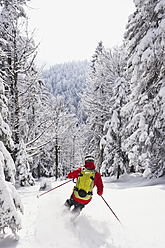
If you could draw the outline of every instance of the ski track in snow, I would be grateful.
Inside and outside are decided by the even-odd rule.
[[[39,198],[35,197],[43,192],[39,190],[39,183],[32,187],[20,188],[19,190],[24,207],[24,214],[22,218],[22,224],[23,228],[18,233],[19,237],[19,241],[14,240],[13,235],[8,231],[4,240],[0,241],[0,248],[69,248],[67,247],[79,248],[164,248],[164,242],[165,218],[164,214],[165,204],[165,187],[163,183],[156,185],[147,185],[144,180],[134,178],[134,180],[129,182],[120,181],[116,182],[109,179],[104,179],[104,197],[122,222],[123,226],[120,224],[112,213],[107,207],[101,198],[97,195],[95,189],[92,201],[84,208],[79,217],[72,222],[72,213],[66,213],[63,206],[64,202],[70,195],[74,186],[72,182]],[[61,181],[51,182],[54,187],[62,183]]]

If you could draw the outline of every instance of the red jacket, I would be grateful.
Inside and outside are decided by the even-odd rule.
[[[97,171],[95,175],[94,186],[96,185],[97,189],[97,193],[100,195],[102,195],[103,191],[103,184],[100,173],[98,172]],[[79,174],[80,174],[82,168],[79,168],[73,171],[68,174],[68,178],[75,178],[77,179]],[[90,200],[86,200],[80,199],[75,197],[74,192],[73,194],[73,198],[78,202],[84,204],[86,204],[90,202],[92,198],[88,199]],[[85,168],[90,169],[94,169],[96,168],[93,162],[90,161],[88,162],[84,165]]]

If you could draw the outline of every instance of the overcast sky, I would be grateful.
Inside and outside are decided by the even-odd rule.
[[[121,44],[126,24],[128,20],[128,16],[133,13],[135,9],[133,0],[46,0],[31,0],[30,6],[33,7],[28,10],[30,21],[30,29],[36,29],[35,42],[42,42],[39,49],[38,60],[40,64],[46,62],[46,67],[60,63],[76,60],[82,60],[86,59],[90,60],[92,57],[99,41],[102,41],[105,47],[111,47]]]

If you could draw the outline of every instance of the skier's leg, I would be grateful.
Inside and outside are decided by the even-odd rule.
[[[71,206],[70,199],[67,199],[64,205],[68,210],[69,210]]]
[[[74,205],[74,207],[72,211],[72,213],[76,213],[76,215],[79,215],[82,210],[85,206],[84,204],[76,203],[78,204]]]
[[[65,206],[66,206],[68,210],[72,207],[71,206],[75,205],[76,201],[74,199],[72,194],[70,198],[71,199],[67,199],[64,205]]]

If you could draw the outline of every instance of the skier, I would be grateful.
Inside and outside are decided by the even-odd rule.
[[[80,212],[85,206],[87,204],[91,201],[92,197],[92,191],[94,186],[96,185],[97,189],[97,194],[101,196],[103,193],[103,184],[100,173],[96,171],[96,167],[94,164],[94,157],[91,155],[87,155],[85,158],[85,164],[84,166],[73,171],[68,174],[68,178],[73,179],[77,179],[76,184],[77,185],[73,188],[73,192],[70,198],[71,199],[67,199],[64,205],[66,206],[68,210],[73,206],[74,206],[72,213],[76,213],[78,215]]]

